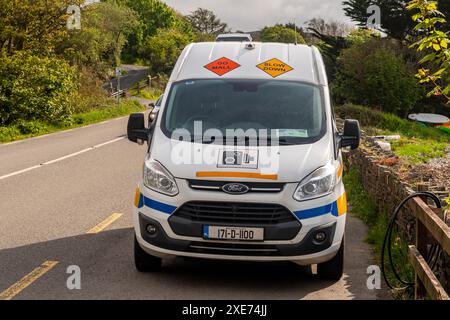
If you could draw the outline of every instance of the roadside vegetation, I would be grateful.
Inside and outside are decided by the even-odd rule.
[[[132,100],[125,100],[119,104],[116,102],[110,102],[103,108],[97,108],[91,111],[72,115],[70,121],[62,122],[54,121],[56,122],[39,120],[23,121],[17,122],[13,125],[6,127],[0,127],[0,143],[5,143],[23,139],[56,132],[96,123],[110,119],[128,115],[131,113],[144,111],[145,107],[136,101]]]
[[[362,106],[347,104],[342,106],[337,106],[335,109],[336,114],[342,118],[351,118],[358,119],[367,135],[375,136],[396,135],[400,135],[402,139],[395,141],[390,141],[394,153],[402,159],[405,165],[415,165],[426,162],[432,159],[446,156],[450,143],[450,135],[447,134],[435,128],[427,127],[411,121],[403,119],[396,115],[375,110]]]
[[[381,265],[381,253],[385,234],[389,220],[389,215],[378,208],[375,201],[371,197],[364,189],[360,181],[359,175],[357,171],[351,169],[345,173],[343,177],[346,188],[350,211],[353,215],[364,221],[370,227],[366,241],[373,246],[376,259],[378,264]],[[414,281],[414,274],[413,269],[409,262],[407,254],[408,250],[406,242],[402,238],[398,230],[393,235],[393,242],[392,246],[393,260],[395,267],[401,278],[410,281]],[[399,283],[389,265],[385,266],[386,275],[390,282],[399,288],[403,286]],[[398,299],[409,299],[413,297],[413,290],[403,290],[394,293],[394,297]]]

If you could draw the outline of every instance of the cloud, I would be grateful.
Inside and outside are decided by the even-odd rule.
[[[233,30],[252,31],[260,29],[267,25],[272,25],[276,23],[283,23],[296,21],[300,25],[309,20],[316,17],[320,17],[326,20],[332,20],[350,22],[350,20],[345,16],[342,5],[342,0],[273,0],[269,1],[257,0],[162,0],[183,14],[188,14],[200,7],[214,11],[221,20],[227,23]]]

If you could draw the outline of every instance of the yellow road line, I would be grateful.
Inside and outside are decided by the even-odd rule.
[[[45,261],[42,265],[38,267],[7,289],[0,294],[0,300],[10,300],[12,299],[26,288],[32,284],[41,277],[57,265],[59,261]]]
[[[110,225],[120,218],[123,214],[119,213],[113,213],[113,214],[93,228],[86,232],[88,234],[96,234],[102,231],[108,227]]]

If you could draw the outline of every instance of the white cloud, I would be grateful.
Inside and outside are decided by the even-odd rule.
[[[265,1],[261,0],[162,0],[183,14],[188,14],[200,7],[214,11],[221,20],[227,23],[233,30],[252,31],[260,29],[265,26],[280,23],[293,22],[295,19],[299,25],[315,17],[320,17],[326,20],[333,20],[351,22],[345,15],[342,6],[342,0],[269,0]]]

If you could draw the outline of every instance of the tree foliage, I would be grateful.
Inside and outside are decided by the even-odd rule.
[[[419,40],[412,45],[420,52],[426,52],[425,56],[419,63],[430,65],[430,69],[426,68],[419,69],[417,76],[422,84],[432,84],[433,88],[428,95],[431,96],[444,96],[450,105],[450,32],[441,30],[438,25],[446,25],[446,20],[443,14],[438,9],[437,1],[418,0],[414,0],[409,3],[408,9],[415,12],[412,18],[417,24],[414,29],[420,33]]]
[[[55,39],[64,38],[67,36],[66,22],[68,17],[67,12],[68,6],[72,4],[80,4],[85,1],[79,0],[54,0],[50,1],[42,0],[0,0],[0,48],[2,53],[10,55],[17,51],[26,50],[41,54],[47,54],[53,52]]]
[[[191,27],[188,21],[174,10],[161,1],[159,0],[120,0],[120,2],[124,4],[134,11],[138,18],[138,24],[128,38],[128,44],[126,48],[127,53],[133,56],[139,56],[139,51],[148,41],[148,39],[156,35],[159,29],[176,29],[183,33],[190,34],[192,33]]]
[[[385,111],[403,116],[415,107],[422,95],[422,90],[418,85],[415,79],[413,70],[408,66],[403,55],[401,45],[390,40],[378,39],[373,39],[365,43],[353,46],[344,50],[338,60],[338,72],[336,80],[333,85],[333,91],[339,102],[348,102],[365,105]]]
[[[18,52],[11,56],[0,58],[0,125],[6,125],[14,123],[20,120],[34,120],[57,121],[69,118],[71,114],[71,98],[77,91],[77,74],[76,69],[64,61],[60,59],[52,57],[38,57],[26,52]]]
[[[414,26],[414,24],[411,18],[412,13],[408,11],[407,6],[408,1],[402,0],[347,0],[343,2],[346,15],[361,26],[366,27],[368,18],[370,17],[371,13],[367,13],[367,9],[372,5],[376,5],[380,7],[381,15],[381,26],[382,30],[392,37],[398,39],[403,39],[412,33]],[[440,0],[439,5],[440,9],[445,13],[450,13],[450,5],[448,0]],[[444,28],[449,29],[450,25],[446,24]]]
[[[289,43],[293,43],[298,42],[296,43],[302,44],[306,43],[302,35],[291,28],[281,25],[274,25],[276,26],[266,27],[262,30],[261,37],[262,42],[272,42]]]
[[[181,52],[187,44],[191,43],[191,36],[183,33],[176,29],[158,29],[157,33],[152,37],[148,38],[147,42],[144,46],[141,52],[143,57],[151,65],[151,69],[154,74],[163,73],[169,73],[173,68]]]
[[[127,38],[134,30],[138,26],[138,21],[135,12],[129,8],[114,1],[107,1],[86,7],[82,14],[82,30],[72,30],[70,35],[58,41],[57,51],[65,58],[78,66],[91,67],[93,71],[100,75],[104,74],[106,69],[112,66],[116,66],[120,64],[120,58],[123,48],[127,42]]]

